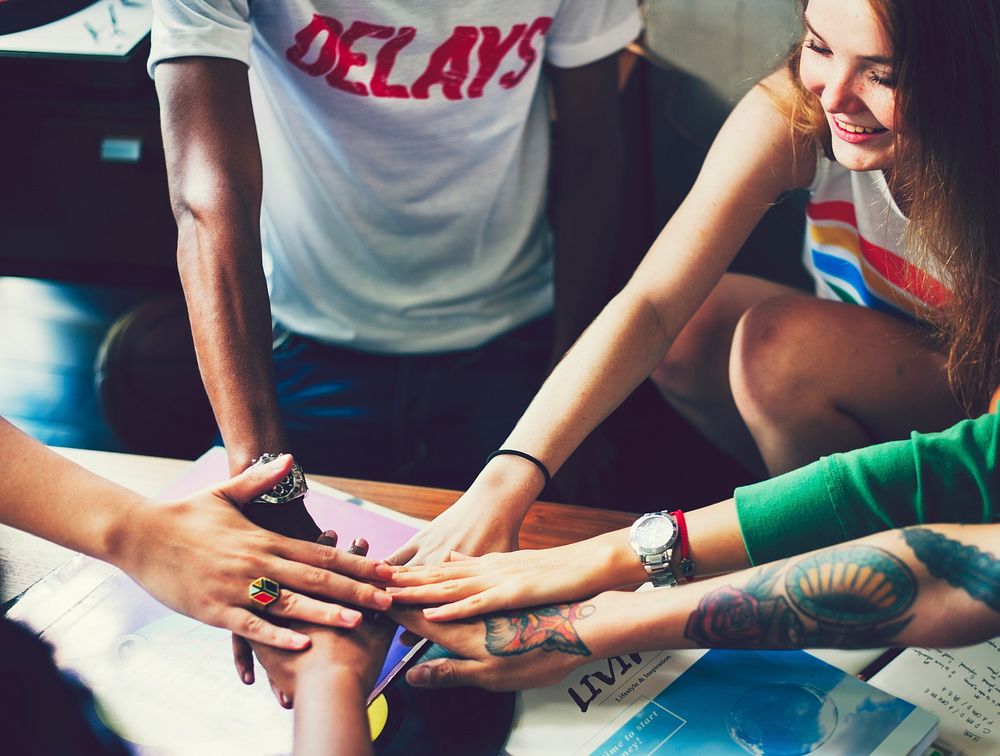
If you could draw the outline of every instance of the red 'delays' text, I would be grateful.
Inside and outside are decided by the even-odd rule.
[[[358,96],[425,99],[430,97],[432,87],[438,87],[446,99],[453,100],[481,97],[487,84],[496,77],[500,87],[510,89],[518,85],[538,59],[537,40],[547,33],[552,23],[552,17],[540,17],[530,22],[514,24],[506,33],[494,26],[456,26],[449,37],[430,53],[423,72],[414,81],[406,83],[393,80],[393,69],[398,57],[417,35],[417,29],[409,26],[397,27],[358,21],[347,26],[336,18],[315,14],[309,24],[295,34],[295,43],[286,52],[287,60],[310,76],[323,77],[330,86]],[[380,40],[369,80],[363,82],[352,75],[352,69],[368,66],[370,54],[353,49],[361,39]]]

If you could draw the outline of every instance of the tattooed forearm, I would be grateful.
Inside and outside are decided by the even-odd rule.
[[[891,553],[872,546],[852,546],[827,550],[802,559],[759,570],[744,587],[726,586],[703,596],[696,611],[689,616],[685,632],[686,637],[703,646],[748,648],[847,647],[887,645],[911,621],[912,616],[903,616],[916,598],[916,580],[911,570]]]
[[[903,538],[913,551],[917,559],[926,566],[931,575],[967,592],[971,597],[984,603],[995,611],[1000,612],[1000,562],[990,554],[925,528],[907,528],[902,531]]]
[[[540,648],[544,651],[555,651],[574,655],[589,656],[591,652],[580,638],[573,623],[592,614],[597,609],[591,604],[578,603],[494,614],[485,618],[486,635],[485,644],[487,652],[495,656],[509,656],[521,654]]]

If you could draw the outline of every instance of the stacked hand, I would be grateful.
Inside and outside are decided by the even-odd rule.
[[[631,554],[625,537],[618,532],[555,548],[493,553],[473,559],[453,551],[446,562],[434,565],[395,565],[388,590],[393,596],[394,604],[422,604],[424,617],[434,621],[450,621],[503,610],[577,600],[630,582],[624,571],[612,569],[617,555],[625,551],[626,559],[616,559],[630,565],[636,560],[627,558]],[[641,573],[635,576],[641,582]]]
[[[391,596],[371,584],[386,581],[392,573],[389,567],[358,555],[346,554],[330,546],[291,539],[257,527],[242,515],[239,507],[273,486],[289,471],[292,459],[286,455],[265,466],[251,468],[227,482],[185,499],[138,507],[113,546],[114,561],[159,601],[200,621],[226,629],[258,643],[289,649],[300,649],[309,645],[309,636],[271,622],[269,616],[337,627],[355,627],[362,619],[357,607],[381,610],[391,605]],[[247,589],[252,581],[265,575],[281,584],[280,598],[263,614],[253,613]]]
[[[492,690],[517,690],[554,684],[579,665],[602,657],[605,650],[594,645],[602,630],[615,621],[620,597],[628,594],[606,593],[584,602],[541,606],[495,613],[471,619],[448,622],[431,622],[416,608],[394,606],[387,614],[410,632],[442,645],[461,658],[441,658],[415,665],[406,675],[407,682],[417,687],[477,686]]]
[[[299,679],[318,669],[327,668],[336,672],[336,668],[341,668],[353,677],[366,693],[373,686],[396,628],[395,624],[373,614],[351,629],[330,628],[299,622],[292,622],[290,627],[306,632],[312,640],[312,646],[306,651],[287,651],[252,642],[250,646],[266,670],[272,690],[283,707],[292,708]],[[253,662],[250,649],[234,643],[237,670],[242,680],[253,683]],[[350,547],[347,554],[356,558],[365,557],[369,544],[359,537]],[[319,539],[324,546],[336,547],[337,533],[327,530]]]

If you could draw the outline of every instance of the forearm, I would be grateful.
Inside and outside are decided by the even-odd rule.
[[[0,458],[6,461],[4,476],[0,476],[0,515],[4,523],[67,547],[115,563],[120,553],[125,525],[138,508],[149,504],[144,497],[92,473],[59,455],[25,435],[5,420],[0,419]]]
[[[528,452],[544,463],[553,475],[588,434],[622,402],[654,368],[669,346],[669,339],[653,306],[635,290],[627,289],[611,301],[550,374],[502,446]],[[512,457],[496,457],[485,469],[474,485],[496,488],[499,483],[524,489],[516,507],[521,517],[541,490],[540,480],[530,464]]]
[[[156,68],[156,84],[161,106],[161,120],[171,202],[178,227],[178,266],[188,305],[200,370],[229,454],[232,473],[240,472],[262,451],[289,451],[279,422],[272,369],[270,308],[261,260],[260,219],[263,179],[260,153],[252,109],[246,65],[233,60],[188,58],[163,62]]]
[[[613,593],[595,597],[592,636],[582,622],[579,631],[596,656],[669,648],[704,647],[774,649],[819,647],[874,648],[892,645],[963,645],[994,637],[1000,630],[1000,593],[997,589],[1000,564],[994,556],[1000,543],[997,526],[929,526],[888,532],[728,576],[677,588],[630,594]]]
[[[189,212],[178,218],[179,237],[178,262],[188,306],[200,371],[229,455],[231,472],[235,474],[246,468],[254,457],[265,451],[290,452],[280,421],[272,365],[270,307],[261,263],[259,243],[255,235],[257,221],[238,202],[219,197],[216,215],[206,218]]]
[[[365,704],[368,691],[356,672],[334,663],[311,665],[299,675],[296,687],[294,729],[294,753],[298,756],[314,756],[318,754],[372,754],[370,730]]]

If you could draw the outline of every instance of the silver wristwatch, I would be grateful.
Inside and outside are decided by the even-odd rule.
[[[284,504],[305,494],[308,488],[303,471],[298,463],[294,463],[285,477],[272,488],[254,498],[251,503],[278,505]],[[259,457],[253,460],[250,466],[266,464],[278,458],[281,454],[273,453],[264,453]]]
[[[629,535],[629,544],[639,558],[654,586],[676,586],[678,581],[671,564],[674,548],[678,540],[679,530],[676,518],[666,511],[642,514],[631,527]]]

